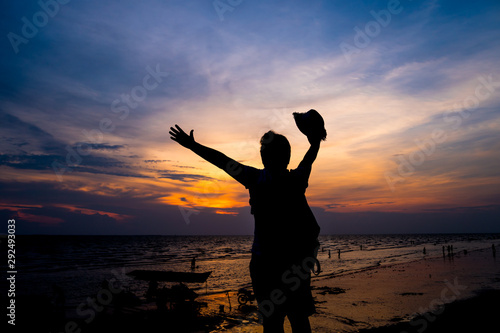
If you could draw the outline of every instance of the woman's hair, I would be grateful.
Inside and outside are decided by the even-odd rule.
[[[269,131],[263,135],[260,141],[261,147],[260,151],[263,164],[265,168],[272,169],[286,169],[289,163],[291,154],[291,147],[289,142],[285,136],[276,133],[272,131]]]

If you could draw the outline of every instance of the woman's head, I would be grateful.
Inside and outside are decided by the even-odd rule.
[[[263,164],[266,169],[270,169],[277,170],[286,169],[289,163],[291,154],[291,147],[286,137],[280,134],[278,134],[272,131],[269,131],[263,135],[260,141],[261,145],[260,151]]]

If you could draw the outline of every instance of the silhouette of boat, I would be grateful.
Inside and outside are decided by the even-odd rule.
[[[131,276],[138,280],[165,282],[194,283],[201,283],[205,282],[211,274],[211,271],[198,273],[192,272],[161,271],[157,270],[135,270],[126,274]]]
[[[155,301],[158,309],[162,310],[166,309],[167,303],[170,304],[170,308],[177,308],[181,307],[187,310],[197,312],[201,306],[206,306],[206,303],[194,301],[199,295],[183,283],[206,283],[207,279],[211,275],[211,271],[199,273],[189,272],[163,271],[155,270],[135,270],[126,274],[133,277],[137,280],[149,281],[149,288],[145,295],[147,301]],[[171,287],[165,287],[159,288],[158,282],[180,283]]]

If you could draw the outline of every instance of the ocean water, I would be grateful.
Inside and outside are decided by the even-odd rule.
[[[122,286],[139,295],[143,295],[147,289],[147,282],[124,278],[126,273],[137,269],[166,270],[191,272],[191,258],[196,257],[196,272],[213,272],[205,284],[194,284],[189,286],[197,289],[198,293],[226,291],[235,291],[242,286],[250,287],[250,280],[248,267],[251,256],[250,252],[253,236],[18,236],[16,240],[16,255],[17,273],[16,288],[17,295],[53,295],[55,289],[64,291],[67,305],[76,306],[99,291],[104,280],[120,278]],[[464,250],[471,251],[500,245],[500,234],[435,234],[419,235],[320,235],[320,248],[318,255],[322,270],[317,279],[334,274],[343,274],[381,265],[402,263],[420,259],[425,256],[430,257],[443,256],[443,245],[447,256],[447,245],[452,245],[455,255]]]

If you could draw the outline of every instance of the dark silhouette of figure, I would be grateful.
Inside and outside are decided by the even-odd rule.
[[[195,270],[196,268],[196,256],[192,258],[191,263],[191,270]]]
[[[315,308],[310,287],[311,271],[319,245],[317,238],[320,229],[306,199],[305,194],[311,169],[320,147],[320,142],[326,135],[326,131],[320,131],[316,134],[308,127],[298,128],[307,136],[310,147],[297,168],[293,170],[287,170],[291,153],[291,148],[287,138],[270,130],[262,136],[260,151],[264,169],[259,169],[244,165],[211,148],[202,145],[194,140],[192,129],[188,135],[176,124],[169,133],[172,139],[226,172],[249,190],[251,211],[255,220],[254,238],[250,271],[254,291],[263,321],[264,333],[283,332],[284,318],[288,317],[294,333],[311,332],[309,316],[315,312]],[[298,126],[297,118],[305,114],[294,114]]]

